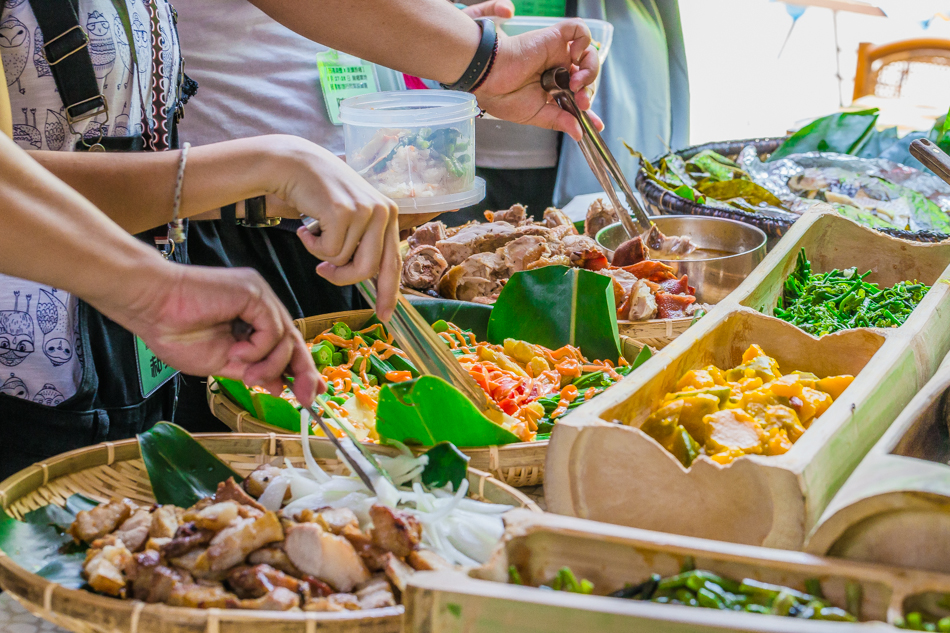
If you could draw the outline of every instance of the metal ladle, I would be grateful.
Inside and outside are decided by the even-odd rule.
[[[581,126],[582,138],[579,142],[580,148],[599,183],[619,216],[620,221],[630,239],[652,228],[652,223],[634,196],[629,184],[612,154],[588,115],[578,107],[569,86],[570,74],[566,68],[558,67],[546,71],[541,78],[542,88],[552,95],[559,107],[573,115]],[[624,194],[636,220],[631,216],[620,202],[612,182],[611,176]]]

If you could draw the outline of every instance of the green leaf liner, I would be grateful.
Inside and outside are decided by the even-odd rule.
[[[253,406],[252,410],[258,419],[296,434],[300,432],[300,411],[288,401],[280,397],[264,393],[252,393]]]
[[[506,284],[492,310],[488,330],[488,342],[500,344],[507,338],[523,340],[555,350],[568,344],[578,347],[588,359],[618,361],[621,350],[611,278],[590,271],[562,266],[549,266],[533,270],[515,273]]]
[[[232,477],[238,482],[244,480],[241,476],[205,448],[181,427],[167,422],[160,422],[149,430],[138,435],[138,442],[156,500],[161,504],[173,504],[186,509],[204,498],[215,494],[218,484]]]
[[[24,515],[24,521],[18,521],[0,509],[0,549],[16,563],[28,571],[69,588],[80,588],[86,583],[81,576],[82,567],[85,557],[85,546],[74,545],[72,538],[64,533],[79,511],[95,508],[96,502],[80,495],[73,495],[67,501],[65,509],[55,505],[45,506]]]
[[[855,112],[843,112],[819,118],[802,128],[790,137],[769,157],[769,161],[776,160],[795,154],[817,151],[849,154],[859,148],[873,129],[878,117],[878,109],[872,109]]]
[[[649,347],[645,345],[645,346],[641,348],[638,354],[631,364],[632,368],[636,369],[642,365],[652,357],[653,355]]]
[[[423,376],[413,380],[384,386],[380,391],[376,429],[380,436],[405,443],[426,446],[433,446],[441,442],[450,442],[462,448],[509,444],[519,442],[519,438],[482,415],[466,397],[439,377]]]
[[[454,491],[458,491],[467,474],[468,464],[470,458],[462,453],[452,442],[442,442],[427,451],[428,462],[421,475],[422,483],[431,488],[440,488],[451,482]]]
[[[255,411],[251,392],[245,384],[241,381],[234,380],[215,376],[215,380],[230,400],[239,405],[247,411],[251,412]]]

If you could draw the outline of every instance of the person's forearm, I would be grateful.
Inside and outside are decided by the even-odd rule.
[[[29,152],[42,165],[89,200],[123,228],[133,234],[165,224],[172,219],[174,195],[180,152],[129,153],[51,152]],[[270,193],[279,177],[279,157],[272,150],[284,137],[270,137],[264,142],[258,138],[238,140],[191,148],[187,159],[179,218],[189,218],[249,198]]]
[[[474,55],[480,39],[480,29],[474,21],[445,0],[323,0],[316,2],[277,0],[250,0],[259,8],[280,23],[304,36],[327,46],[409,74],[448,83],[456,82],[466,70]]]
[[[156,250],[130,236],[76,192],[52,176],[4,135],[0,134],[0,198],[3,202],[4,227],[0,234],[0,272],[50,285],[75,294],[97,306],[135,300],[138,281],[158,274],[167,264]]]

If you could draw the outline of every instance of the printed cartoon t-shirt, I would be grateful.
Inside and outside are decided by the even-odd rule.
[[[167,104],[176,104],[180,66],[179,46],[171,9],[166,0],[127,0],[137,64],[133,63],[126,31],[111,0],[79,0],[78,18],[89,39],[88,50],[99,86],[108,103],[108,113],[70,125],[65,118],[65,108],[43,51],[43,36],[27,0],[0,0],[0,55],[13,115],[13,139],[24,150],[72,151],[81,134],[91,145],[101,135],[126,136],[143,132],[146,127],[163,132],[153,122],[164,120]],[[78,300],[70,294],[26,280],[0,275],[0,392],[54,407],[75,394],[82,379],[83,361],[79,341]]]

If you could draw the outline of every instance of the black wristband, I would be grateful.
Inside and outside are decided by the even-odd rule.
[[[497,40],[497,34],[494,22],[488,18],[480,18],[475,20],[482,29],[482,36],[477,49],[468,67],[459,80],[452,84],[441,84],[444,89],[467,92],[471,91],[488,68],[490,63],[493,59]]]

